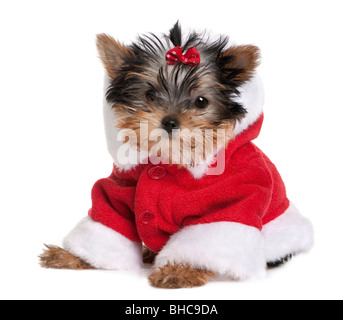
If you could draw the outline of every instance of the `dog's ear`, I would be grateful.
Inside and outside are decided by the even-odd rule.
[[[125,58],[133,57],[133,52],[126,46],[120,43],[110,36],[105,34],[98,34],[97,37],[97,48],[102,62],[110,78],[115,79],[117,71],[120,66]]]
[[[235,82],[235,83],[240,84],[250,79],[253,75],[256,69],[260,63],[260,50],[258,47],[251,45],[245,45],[241,46],[233,46],[229,48],[221,54],[218,61],[220,67],[225,75],[226,78]]]

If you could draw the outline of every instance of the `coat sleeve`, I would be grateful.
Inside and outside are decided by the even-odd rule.
[[[262,220],[267,211],[271,201],[273,189],[273,181],[271,173],[266,164],[263,156],[255,155],[248,158],[242,158],[237,164],[233,161],[229,170],[222,179],[216,179],[219,181],[197,192],[193,195],[187,205],[194,205],[197,209],[189,219],[186,215],[183,221],[183,227],[192,225],[215,222],[235,222],[262,229]]]
[[[136,185],[136,181],[129,179],[124,179],[118,176],[114,170],[110,177],[97,181],[92,190],[92,207],[89,211],[89,215],[91,219],[104,225],[107,227],[112,229],[127,238],[133,241],[139,242],[140,240],[136,227],[134,212],[134,200]]]
[[[169,264],[188,264],[195,268],[212,271],[219,275],[236,279],[259,278],[264,276],[266,264],[264,249],[264,240],[262,234],[262,218],[266,213],[271,201],[273,186],[273,181],[271,173],[264,160],[255,150],[248,146],[241,154],[231,159],[228,169],[221,177],[214,178],[208,177],[208,185],[183,197],[188,201],[178,200],[178,211],[183,213],[180,231],[173,235],[157,257],[155,267],[163,267]]]
[[[136,230],[134,216],[132,212],[135,189],[135,180],[121,179],[113,172],[110,177],[98,181],[94,186],[92,192],[92,208],[89,212],[89,216],[86,217],[79,222],[64,239],[63,244],[64,249],[85,261],[95,268],[99,269],[114,270],[127,270],[140,269],[142,265],[142,244]]]

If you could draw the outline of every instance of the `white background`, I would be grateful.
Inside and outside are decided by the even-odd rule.
[[[342,119],[343,113],[342,92],[343,50],[341,33],[343,29],[341,1],[326,0],[322,1],[255,1],[160,1],[78,1],[20,1],[0,1],[0,137],[1,141],[0,192],[0,298],[5,299],[320,299],[343,298],[342,183]],[[256,142],[278,167],[288,188],[289,197],[314,224],[316,244],[311,252],[295,258],[292,262],[277,270],[269,272],[266,280],[242,282],[215,281],[202,288],[177,290],[162,290],[151,288],[147,280],[148,268],[140,274],[116,271],[66,271],[44,270],[39,267],[37,257],[44,243],[60,244],[62,239],[87,212],[90,206],[90,191],[95,180],[110,175],[112,163],[106,149],[102,115],[102,102],[103,70],[95,49],[95,34],[105,32],[126,43],[135,39],[138,33],[151,32],[167,32],[178,19],[185,28],[207,29],[216,33],[228,34],[234,42],[241,44],[253,43],[262,49],[263,61],[259,71],[264,80],[266,92],[265,123],[261,136]]]

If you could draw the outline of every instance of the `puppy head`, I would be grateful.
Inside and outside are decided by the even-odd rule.
[[[118,120],[117,125],[119,129],[129,130],[135,134],[137,138],[139,150],[148,152],[158,144],[163,154],[168,154],[169,162],[174,159],[175,150],[182,154],[186,145],[192,152],[181,162],[185,165],[195,165],[201,163],[212,152],[224,146],[226,142],[219,142],[217,133],[219,129],[225,132],[226,137],[233,137],[233,133],[236,122],[245,116],[246,110],[233,99],[239,95],[239,88],[253,76],[255,70],[259,63],[259,49],[252,45],[228,47],[228,38],[224,36],[219,37],[216,41],[211,41],[203,34],[193,32],[184,38],[178,23],[168,33],[160,37],[151,34],[140,37],[136,43],[126,46],[107,35],[101,34],[97,36],[97,45],[100,56],[111,82],[106,95],[108,103],[113,104],[113,110]],[[184,52],[191,47],[195,47],[201,56],[201,63],[195,67],[180,62],[169,66],[166,61],[166,53],[174,47],[181,47]],[[212,148],[204,147],[197,151],[196,145],[204,145],[207,140],[212,140]],[[142,123],[148,123],[148,135],[142,137]],[[181,143],[173,143],[178,139]]]

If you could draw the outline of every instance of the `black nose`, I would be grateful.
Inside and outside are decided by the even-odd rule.
[[[162,121],[162,125],[164,130],[165,130],[169,133],[171,133],[173,129],[175,129],[179,128],[179,122],[177,118],[170,116],[166,116]]]

